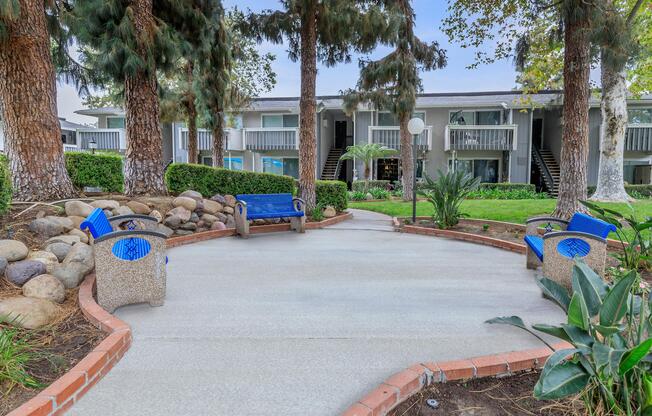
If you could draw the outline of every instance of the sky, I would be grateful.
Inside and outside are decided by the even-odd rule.
[[[447,41],[447,36],[440,31],[441,20],[446,16],[447,0],[414,0],[413,5],[416,15],[416,33],[424,42],[437,41],[447,53],[448,63],[446,68],[421,74],[424,92],[456,92],[509,90],[514,88],[516,75],[512,61],[503,61],[473,69],[465,68],[474,62],[474,50],[464,49]],[[299,63],[289,60],[286,45],[276,45],[265,42],[259,45],[260,52],[270,52],[276,55],[276,60],[273,64],[273,68],[277,75],[277,83],[274,89],[264,96],[298,96],[300,92],[300,74]],[[342,64],[329,68],[322,65],[318,65],[317,88],[317,95],[334,95],[348,88],[353,88],[356,84],[359,72],[358,63],[359,55],[354,55],[350,64]],[[59,83],[57,96],[59,115],[71,121],[81,123],[94,123],[96,118],[78,115],[73,112],[83,108],[82,101],[72,86]],[[277,7],[278,3],[273,0],[223,0],[223,4],[228,8],[236,6],[241,9],[256,11]],[[390,48],[377,48],[369,57],[373,59],[380,58],[389,52]]]

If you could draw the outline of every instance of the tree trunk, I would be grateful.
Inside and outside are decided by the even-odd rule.
[[[224,117],[222,112],[219,112],[217,118],[216,116],[215,125],[212,131],[213,137],[212,155],[213,159],[213,166],[223,168],[224,166]]]
[[[125,78],[125,94],[127,145],[124,170],[125,178],[125,194],[130,196],[141,195],[162,195],[166,194],[163,176],[164,172],[162,158],[162,137],[160,123],[160,111],[156,77],[155,71],[146,72],[140,69],[136,74]],[[152,12],[152,0],[133,0],[131,6],[133,10],[133,21],[137,39],[146,39],[152,36],[151,32],[155,26],[154,18]],[[146,53],[144,44],[138,44],[138,50],[141,56],[145,57]]]
[[[50,39],[47,29],[44,2],[39,0],[20,0],[20,16],[14,21],[7,21],[7,36],[0,44],[0,108],[5,127],[5,149],[9,160],[14,198],[18,200],[41,201],[74,197],[75,191],[66,170],[59,122],[57,114],[55,74],[50,54]]]
[[[402,172],[403,201],[412,201],[414,168],[413,155],[413,141],[411,135],[408,130],[408,123],[410,119],[410,114],[402,114],[399,119],[400,133],[400,152]]]
[[[193,65],[192,61],[188,61],[187,67],[187,71],[189,90],[185,99],[185,104],[188,121],[188,163],[197,164],[199,152],[198,148],[197,117],[197,111],[195,103],[195,96],[192,91],[193,73]]]
[[[628,116],[626,98],[627,94],[626,75],[626,68],[613,68],[607,59],[602,59],[601,72],[602,95],[601,104],[601,116],[602,114],[599,169],[596,192],[591,199],[596,201],[615,202],[627,202],[633,200],[626,192],[624,187],[623,164],[624,147]]]
[[[578,5],[573,7],[565,5],[565,48],[563,73],[564,79],[563,126],[560,168],[560,179],[559,194],[556,208],[553,215],[560,218],[569,219],[576,211],[585,212],[586,208],[578,202],[587,198],[587,182],[589,103],[590,92],[589,85],[590,66],[591,62],[590,53],[590,41],[589,37],[590,21],[589,13],[592,6],[577,0]]]
[[[316,154],[317,150],[315,133],[316,113],[316,77],[317,73],[316,62],[316,12],[314,2],[310,2],[310,8],[305,12],[301,30],[301,87],[300,110],[299,155],[300,174],[299,181],[299,193],[305,202],[307,210],[313,209],[316,205]]]

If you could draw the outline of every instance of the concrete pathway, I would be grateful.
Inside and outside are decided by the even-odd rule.
[[[223,238],[169,250],[167,304],[156,309],[141,304],[118,309],[117,315],[133,326],[134,344],[119,364],[68,413],[87,416],[210,415],[241,416],[250,415],[307,416],[336,415],[395,372],[421,361],[446,360],[540,346],[536,340],[517,329],[483,324],[484,320],[499,315],[521,315],[527,322],[561,322],[564,318],[552,304],[542,299],[531,272],[526,270],[523,256],[493,248],[437,238],[391,232],[349,230],[340,228],[310,231],[305,234],[285,233],[254,235],[249,239]],[[386,227],[387,218],[357,213],[350,226]]]
[[[392,223],[392,217],[384,214],[369,211],[354,209],[349,209],[349,211],[353,213],[353,218],[351,219],[329,227],[327,229],[359,230],[388,231],[395,232]]]

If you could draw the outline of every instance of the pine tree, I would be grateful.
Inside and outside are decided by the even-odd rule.
[[[387,18],[386,27],[392,29],[383,34],[383,42],[395,47],[391,53],[377,61],[362,61],[360,77],[356,91],[348,90],[345,95],[345,108],[348,113],[354,112],[360,102],[372,102],[376,108],[389,110],[396,116],[400,127],[400,155],[401,161],[403,198],[407,200],[411,198],[415,168],[413,160],[413,145],[411,136],[407,128],[408,123],[415,108],[417,95],[423,89],[419,72],[443,68],[446,64],[446,55],[437,42],[425,43],[414,34],[414,22],[415,16],[410,0],[397,0],[395,1],[380,1]]]
[[[316,178],[316,77],[318,60],[328,66],[332,66],[339,62],[349,62],[351,49],[362,51],[370,47],[376,40],[367,7],[367,1],[353,0],[281,0],[282,10],[266,10],[258,14],[249,14],[247,30],[258,36],[260,42],[264,38],[274,43],[282,43],[286,37],[289,47],[289,57],[294,61],[300,60],[301,74],[299,151],[299,194],[305,201],[308,209],[314,208],[316,204],[315,182]]]

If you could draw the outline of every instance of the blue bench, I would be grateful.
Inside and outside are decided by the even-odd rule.
[[[526,234],[524,238],[527,255],[526,265],[528,269],[535,269],[543,264],[543,275],[569,288],[571,287],[572,269],[575,258],[582,258],[586,264],[600,274],[604,274],[607,246],[606,236],[617,229],[614,225],[582,213],[575,213],[569,222],[555,217],[542,217],[532,218],[526,221]]]
[[[236,196],[235,219],[237,235],[238,234],[246,238],[249,234],[249,221],[259,219],[286,218],[290,218],[291,229],[298,232],[305,232],[305,202],[299,198],[294,198],[290,193],[285,194],[241,194]]]

